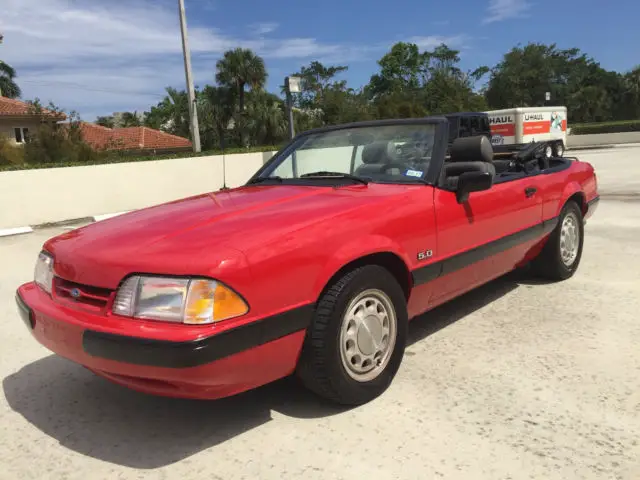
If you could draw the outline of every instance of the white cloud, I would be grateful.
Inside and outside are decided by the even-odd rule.
[[[45,103],[50,101],[67,110],[78,110],[86,120],[91,120],[96,116],[122,110],[145,110],[162,99],[166,85],[182,89],[185,85],[179,22],[175,0],[114,0],[98,2],[83,0],[2,0],[0,31],[5,35],[0,54],[4,61],[16,68],[24,99],[38,97]],[[320,41],[314,38],[291,38],[276,36],[278,25],[272,21],[246,26],[244,37],[203,24],[198,11],[214,8],[218,2],[214,0],[187,3],[188,26],[195,84],[200,85],[214,82],[215,63],[224,51],[240,46],[252,49],[265,58],[269,70],[269,62],[291,61],[293,70],[314,59],[326,63],[345,63],[368,59],[389,49],[388,42],[372,45],[349,45]],[[420,45],[435,45],[441,40],[453,46],[459,37],[434,37],[418,37]]]
[[[489,0],[488,10],[483,21],[484,24],[502,21],[515,18],[521,18],[525,16],[527,12],[531,7],[529,0]]]
[[[272,22],[266,22],[264,23],[260,23],[252,25],[251,28],[255,34],[259,35],[263,35],[274,32],[278,27],[278,23]]]
[[[113,0],[109,2],[82,2],[71,0],[4,0],[0,28],[5,37],[1,53],[2,59],[16,69],[24,98],[40,97],[43,102],[51,100],[65,109],[79,111],[87,119],[96,113],[107,114],[115,110],[145,109],[160,100],[167,84],[184,89],[184,75],[179,23],[175,2],[147,0]],[[226,50],[240,46],[252,49],[267,59],[305,61],[312,58],[340,57],[354,48],[335,44],[326,44],[312,38],[274,38],[267,36],[276,30],[278,25],[270,22],[250,26],[246,37],[238,37],[199,23],[196,14],[188,15],[189,36],[195,84],[213,83],[216,59]],[[210,8],[213,1],[203,5]]]
[[[451,48],[460,48],[464,47],[468,39],[469,38],[465,35],[445,36],[433,35],[428,36],[415,36],[408,39],[407,41],[415,44],[422,50],[430,50],[442,44],[444,44]]]

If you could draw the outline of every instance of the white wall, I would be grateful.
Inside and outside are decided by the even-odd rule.
[[[598,134],[582,135],[571,135],[567,136],[567,148],[578,147],[599,146],[621,144],[636,143],[640,143],[640,132],[623,132],[621,133]]]
[[[223,184],[223,167],[222,156],[199,157],[75,167],[0,172],[0,228],[34,225],[136,209],[201,193],[218,190]],[[228,188],[244,184],[256,170],[276,152],[226,155],[226,181]]]

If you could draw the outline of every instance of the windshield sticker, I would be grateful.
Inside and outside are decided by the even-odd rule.
[[[422,178],[424,172],[423,171],[411,170],[407,170],[405,174],[407,176]]]

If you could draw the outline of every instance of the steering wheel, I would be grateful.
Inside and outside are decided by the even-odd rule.
[[[406,164],[398,162],[391,162],[380,167],[379,173],[383,173],[387,171],[392,168],[397,168],[403,170],[409,169],[409,166]]]

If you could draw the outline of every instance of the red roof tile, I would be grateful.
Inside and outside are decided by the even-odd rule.
[[[98,125],[89,123],[82,123],[81,126],[84,140],[96,149],[121,150],[161,150],[184,149],[191,148],[191,143],[188,139],[157,130],[146,127],[136,127],[118,128],[112,129]]]
[[[0,96],[0,116],[23,116],[27,115],[32,116],[38,116],[38,114],[33,113],[31,110],[31,105],[25,102]],[[51,117],[56,116],[52,111],[42,108],[42,115]],[[57,113],[58,119],[63,120],[67,118],[65,114],[61,113]]]

